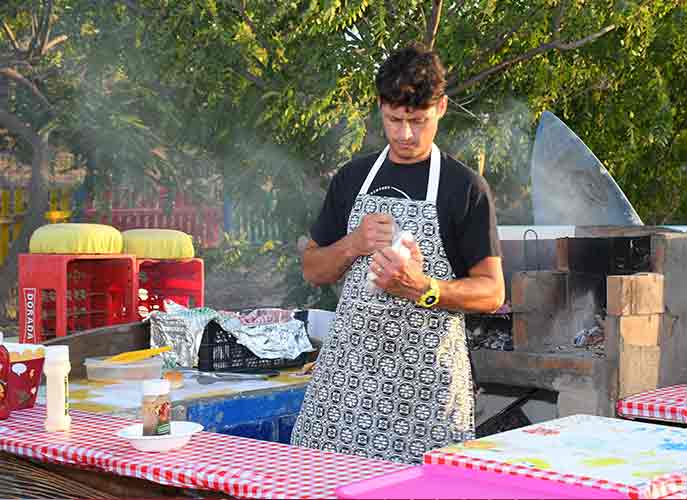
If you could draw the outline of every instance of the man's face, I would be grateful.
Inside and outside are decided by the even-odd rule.
[[[436,104],[424,109],[411,108],[400,106],[394,107],[386,103],[380,105],[384,128],[390,147],[389,158],[396,163],[415,163],[425,159],[431,154],[431,146],[437,131],[439,119],[445,114],[448,97],[444,96]]]

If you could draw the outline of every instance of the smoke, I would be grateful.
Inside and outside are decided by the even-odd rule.
[[[497,216],[499,224],[530,224],[532,220],[530,193],[530,160],[534,137],[534,115],[525,101],[510,97],[492,107],[489,103],[476,105],[474,111],[467,110],[457,103],[453,102],[449,105],[449,111],[444,119],[446,123],[439,140],[445,150],[471,167],[483,174],[489,183],[497,205]]]
[[[571,281],[575,279],[568,275],[568,296],[566,306],[557,311],[552,322],[552,330],[548,344],[555,349],[570,348],[575,345],[575,337],[585,331],[589,331],[598,325],[598,318],[601,313],[600,300],[597,296],[598,291],[594,289],[589,289],[583,292],[576,293],[572,288]]]

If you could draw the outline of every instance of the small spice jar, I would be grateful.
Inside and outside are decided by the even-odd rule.
[[[143,397],[142,404],[143,426],[143,436],[165,435],[170,433],[171,428],[170,423],[171,418],[170,385],[169,380],[159,379],[143,381]]]

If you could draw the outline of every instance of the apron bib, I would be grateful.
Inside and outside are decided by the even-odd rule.
[[[432,310],[419,307],[409,300],[392,296],[383,291],[369,293],[366,286],[371,256],[359,256],[348,270],[334,320],[322,348],[291,438],[293,445],[404,463],[421,463],[424,452],[474,438],[474,397],[471,367],[463,314],[439,309]],[[423,254],[425,274],[438,279],[453,279],[454,275],[440,237],[436,203],[440,170],[440,152],[433,144],[426,201],[368,195],[368,190],[387,155],[389,146],[377,158],[356,199],[348,221],[348,233],[355,231],[365,214],[390,213],[401,228],[412,232]]]

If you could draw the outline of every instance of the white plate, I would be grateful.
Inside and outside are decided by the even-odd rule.
[[[184,421],[173,421],[171,424],[170,434],[157,436],[142,436],[143,424],[133,424],[123,428],[117,432],[117,436],[126,439],[131,443],[133,447],[140,451],[153,452],[164,452],[179,449],[186,445],[190,440],[192,435],[203,430],[203,426],[197,423]]]

